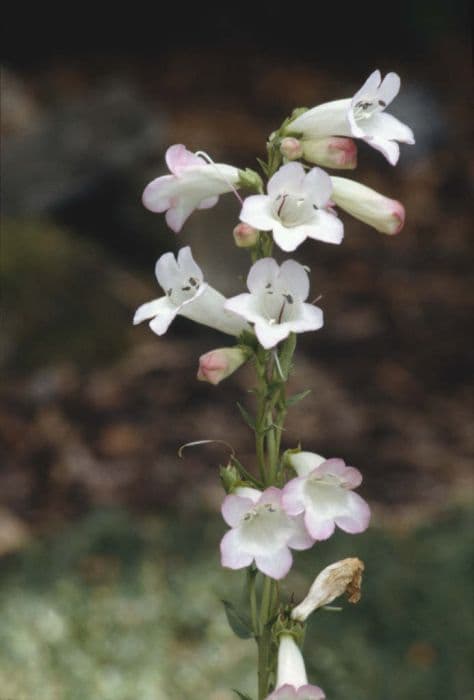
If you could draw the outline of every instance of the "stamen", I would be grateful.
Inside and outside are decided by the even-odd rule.
[[[229,186],[241,205],[243,205],[243,200],[235,187],[220,171],[216,164],[212,159],[206,152],[202,151],[198,151],[194,154],[203,158],[210,164],[213,165],[215,169],[218,173],[222,180]]]

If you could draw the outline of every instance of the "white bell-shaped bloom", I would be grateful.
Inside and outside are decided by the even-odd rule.
[[[177,258],[171,253],[166,253],[159,258],[155,267],[155,272],[158,282],[165,292],[164,296],[142,305],[136,310],[133,321],[135,325],[145,320],[150,320],[150,328],[158,335],[163,335],[175,317],[179,314],[199,323],[214,328],[230,335],[236,336],[249,327],[242,319],[223,308],[227,298],[204,282],[202,271],[193,258],[190,247],[188,246],[179,250]]]
[[[290,334],[316,330],[323,326],[323,314],[320,308],[305,302],[309,293],[309,278],[306,269],[296,261],[287,260],[281,266],[272,258],[263,258],[254,264],[248,274],[247,285],[250,292],[233,297],[226,302],[225,307],[255,325],[255,333],[262,346],[267,349],[276,345]]]
[[[189,151],[181,144],[177,144],[168,148],[165,158],[171,174],[158,177],[148,184],[144,191],[142,199],[144,206],[151,211],[161,213],[166,211],[166,222],[175,233],[179,232],[187,219],[195,209],[205,209],[213,207],[218,201],[219,195],[232,191],[237,187],[240,176],[240,170],[230,165],[219,163],[209,163],[204,158]]]
[[[276,688],[267,698],[267,700],[325,700],[325,695],[321,688],[308,684],[307,676],[303,656],[293,637],[288,634],[282,634],[279,639],[279,643],[277,669],[277,679]]]
[[[223,566],[233,569],[239,569],[249,566],[254,560],[256,566],[262,573],[275,579],[280,579],[286,576],[290,569],[293,561],[290,549],[304,550],[312,546],[313,540],[305,530],[301,517],[291,519],[281,507],[281,490],[275,487],[269,487],[263,493],[253,488],[242,487],[237,489],[234,493],[227,495],[223,502],[222,509],[223,518],[232,529],[226,533],[221,542],[221,562]]]
[[[335,135],[360,138],[382,153],[393,166],[397,163],[399,156],[399,147],[397,142],[415,144],[412,130],[396,118],[384,111],[397,95],[400,88],[400,77],[393,72],[387,74],[382,81],[380,70],[375,70],[352,98],[333,101],[319,105],[305,112],[292,121],[286,129],[287,133],[314,139]]]
[[[362,475],[356,468],[346,466],[342,459],[326,459],[316,454],[308,452],[299,452],[289,456],[288,461],[299,475],[287,483],[283,490],[282,503],[285,510],[290,516],[304,515],[305,525],[310,535],[316,540],[327,540],[334,532],[336,525],[346,532],[353,534],[363,532],[368,526],[370,519],[370,509],[367,503],[352,490],[359,486],[362,481]]]
[[[334,213],[326,210],[330,203],[332,188],[330,177],[321,168],[314,168],[307,173],[301,163],[294,162],[282,166],[270,179],[267,186],[267,195],[253,195],[245,199],[240,216],[242,221],[259,230],[272,231],[275,243],[284,251],[294,251],[307,237],[330,243],[341,243],[343,236],[343,224]]]

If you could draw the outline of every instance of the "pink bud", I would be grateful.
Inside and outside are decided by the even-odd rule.
[[[214,385],[216,385],[229,376],[247,361],[248,356],[244,350],[238,346],[231,348],[220,348],[207,352],[199,358],[199,367],[197,375],[197,379],[201,381],[206,381]]]
[[[379,232],[391,235],[398,234],[403,227],[405,219],[405,210],[402,204],[396,200],[390,199],[370,188],[355,181],[338,177],[331,177],[333,188],[331,199],[336,205],[356,218],[373,227]]]
[[[249,225],[245,223],[240,223],[234,228],[233,233],[235,244],[239,247],[245,248],[254,246],[257,242],[259,237],[259,231]]]
[[[354,169],[357,165],[357,148],[355,143],[351,138],[335,137],[322,138],[324,139],[310,140],[302,140],[303,157],[309,162],[325,167],[340,169]]]
[[[303,149],[302,144],[299,140],[293,137],[287,137],[282,140],[280,147],[280,153],[290,161],[297,160],[302,157],[303,153]]]

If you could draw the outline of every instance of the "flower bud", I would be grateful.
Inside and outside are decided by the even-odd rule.
[[[237,186],[240,187],[258,192],[263,192],[263,183],[262,179],[258,173],[249,168],[244,169],[246,170],[239,170],[239,180]]]
[[[257,242],[259,237],[259,231],[247,224],[243,223],[239,223],[233,230],[233,235],[235,243],[238,247],[245,248],[254,246]]]
[[[301,142],[297,139],[293,137],[285,137],[282,141],[280,146],[280,150],[281,154],[289,160],[297,160],[303,156],[303,147]]]
[[[336,598],[346,593],[349,603],[357,603],[360,599],[360,589],[364,564],[359,558],[347,558],[325,568],[316,578],[304,600],[292,610],[291,615],[292,619],[304,622],[313,611],[325,605],[329,604]]]
[[[336,137],[327,137],[329,138],[301,140],[302,154],[305,160],[323,167],[338,169],[354,169],[357,165],[357,147],[354,141],[350,138]]]
[[[331,177],[333,188],[331,198],[335,204],[356,218],[373,227],[379,232],[391,235],[396,234],[402,229],[405,218],[405,210],[402,204],[396,200],[390,199],[370,188],[355,181],[338,177]]]
[[[248,354],[239,346],[230,348],[219,348],[211,351],[203,355],[199,358],[199,367],[197,375],[197,379],[201,381],[206,381],[214,385],[216,385],[229,376],[248,360]]]

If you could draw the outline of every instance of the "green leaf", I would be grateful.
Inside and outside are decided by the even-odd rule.
[[[241,700],[251,700],[253,699],[249,696],[235,689],[233,689],[233,692],[236,693]]]
[[[238,612],[232,602],[222,600],[229,625],[236,636],[242,639],[250,639],[253,635],[250,619],[246,614]]]
[[[255,422],[253,418],[247,410],[238,402],[237,401],[237,406],[246,424],[253,430],[255,430]]]
[[[289,407],[294,405],[303,399],[311,393],[311,389],[310,389],[303,391],[287,398],[286,402],[286,406]]]
[[[257,162],[258,162],[262,170],[267,177],[268,175],[268,167],[266,162],[259,158],[257,158]]]

